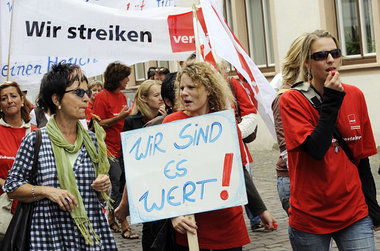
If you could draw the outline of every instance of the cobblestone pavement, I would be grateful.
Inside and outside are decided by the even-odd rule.
[[[246,216],[245,217],[251,242],[251,243],[243,247],[243,251],[256,251],[271,250],[275,251],[288,250],[292,250],[289,242],[287,229],[288,225],[288,217],[281,207],[276,188],[275,164],[278,156],[278,150],[269,150],[267,151],[257,151],[253,152],[253,156],[254,160],[252,173],[253,175],[253,180],[263,199],[267,207],[278,221],[278,230],[273,232],[256,231],[256,232],[251,231],[249,227],[249,222]],[[120,234],[114,234],[119,250],[126,250],[141,251],[141,237],[142,225],[138,224],[131,227],[140,235],[140,239],[136,240],[128,240],[121,238]],[[376,173],[380,163],[380,155],[378,154],[375,156],[370,158],[372,170],[375,178],[377,188],[378,200],[380,202],[380,176]],[[380,250],[380,232],[375,233],[376,250]],[[333,250],[337,250],[335,243],[333,246]]]

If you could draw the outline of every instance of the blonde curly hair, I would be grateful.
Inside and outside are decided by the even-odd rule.
[[[191,61],[187,63],[177,75],[175,87],[176,99],[176,106],[177,110],[184,110],[184,105],[183,101],[180,96],[180,88],[179,88],[182,75],[187,74],[196,86],[203,85],[209,93],[208,99],[208,103],[210,108],[210,112],[215,112],[228,109],[230,108],[230,102],[234,102],[234,97],[225,79],[208,64],[203,62],[197,62]]]

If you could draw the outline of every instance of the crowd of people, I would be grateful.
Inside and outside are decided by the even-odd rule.
[[[131,68],[119,62],[110,63],[104,73],[104,83],[96,80],[89,81],[79,66],[68,63],[55,64],[43,77],[35,107],[31,107],[17,82],[7,82],[0,85],[0,194],[12,202],[11,214],[15,213],[17,201],[34,204],[30,233],[30,250],[118,250],[112,232],[120,234],[124,239],[136,239],[140,237],[128,224],[129,204],[125,177],[120,132],[199,116],[233,108],[235,112],[238,138],[248,202],[246,209],[253,230],[260,225],[269,231],[277,230],[277,221],[267,209],[250,176],[250,165],[253,161],[246,144],[255,139],[257,131],[257,109],[239,81],[219,72],[208,63],[198,62],[191,57],[178,72],[170,73],[166,67],[149,67],[146,80],[139,85],[133,101],[133,107],[128,107],[124,93],[131,73]],[[332,238],[340,250],[375,250],[374,232],[380,229],[380,209],[376,200],[376,189],[368,158],[377,152],[363,93],[357,87],[341,82],[339,70],[342,58],[339,42],[328,31],[318,30],[300,35],[295,39],[285,57],[276,87],[278,91],[272,105],[274,121],[280,153],[276,166],[278,194],[283,208],[289,217],[289,239],[293,250],[330,250]],[[198,234],[198,245],[201,250],[239,251],[250,241],[241,206],[228,208],[195,214],[195,222],[181,216],[143,224],[142,250],[189,250],[187,233]],[[40,130],[42,135],[37,161],[37,175],[31,180],[32,165],[37,137],[34,130]],[[356,118],[348,123],[350,116]],[[162,231],[167,235],[164,239]]]

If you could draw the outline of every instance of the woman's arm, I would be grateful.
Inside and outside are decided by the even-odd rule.
[[[78,203],[76,199],[69,191],[61,189],[48,186],[36,186],[29,184],[24,184],[16,189],[15,191],[7,193],[9,198],[17,200],[23,202],[29,203],[41,200],[46,198],[58,204],[60,208],[64,211],[74,211],[74,205],[78,207]]]
[[[62,210],[73,210],[73,205],[77,205],[77,199],[69,192],[65,190],[48,186],[35,186],[30,184],[30,180],[34,155],[34,146],[36,139],[36,133],[31,133],[24,137],[18,150],[15,160],[3,187],[4,192],[6,192],[10,198],[29,203],[46,198],[58,204]],[[42,143],[40,147],[44,147]],[[37,168],[41,168],[40,164]]]
[[[129,114],[131,109],[126,106],[122,108],[122,109],[118,115],[114,117],[106,119],[103,119],[99,121],[99,126],[100,124],[103,128],[107,128],[113,125],[119,121],[126,118]]]
[[[342,104],[346,92],[343,92],[328,88],[324,87],[324,98],[320,110],[320,117],[318,121],[316,126],[310,135],[304,141],[301,146],[311,157],[318,160],[322,160],[331,145],[333,133],[337,118],[338,112]]]
[[[0,178],[0,188],[2,188],[5,183],[5,179]]]

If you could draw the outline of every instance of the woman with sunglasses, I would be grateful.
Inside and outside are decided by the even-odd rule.
[[[2,188],[14,161],[18,149],[21,143],[22,138],[34,128],[30,125],[29,109],[26,103],[26,99],[19,86],[16,82],[7,82],[0,85],[0,159],[0,196],[4,193]],[[11,213],[14,214],[16,208],[17,202],[15,199],[12,204]]]
[[[307,35],[304,40],[302,48],[301,77],[306,82],[302,85],[304,93],[298,90],[290,90],[284,93],[280,100],[280,108],[288,155],[289,172],[291,188],[290,194],[289,225],[289,236],[293,250],[329,250],[331,238],[335,240],[339,250],[375,250],[374,245],[373,221],[369,216],[368,208],[362,189],[361,175],[357,172],[370,172],[368,157],[376,153],[376,148],[363,94],[357,87],[341,83],[340,76],[338,70],[341,63],[341,53],[338,41],[328,32],[318,30]],[[350,160],[334,133],[334,127],[338,130],[352,154],[354,163]],[[312,106],[317,104],[315,98],[321,98],[319,111]],[[311,93],[316,94],[309,100],[305,97]]]
[[[85,130],[79,120],[86,117],[85,111],[88,105],[90,93],[87,87],[87,79],[77,65],[61,63],[53,66],[49,72],[45,74],[42,80],[38,97],[38,105],[45,110],[49,109],[53,115],[45,127],[41,129],[42,139],[38,157],[36,179],[30,184],[29,179],[32,167],[36,137],[35,133],[28,134],[22,141],[12,168],[3,188],[10,198],[29,203],[35,203],[32,219],[30,237],[30,250],[118,250],[102,209],[109,200],[110,180],[107,174],[109,167],[104,140],[105,132],[99,125],[95,125],[95,133]]]

